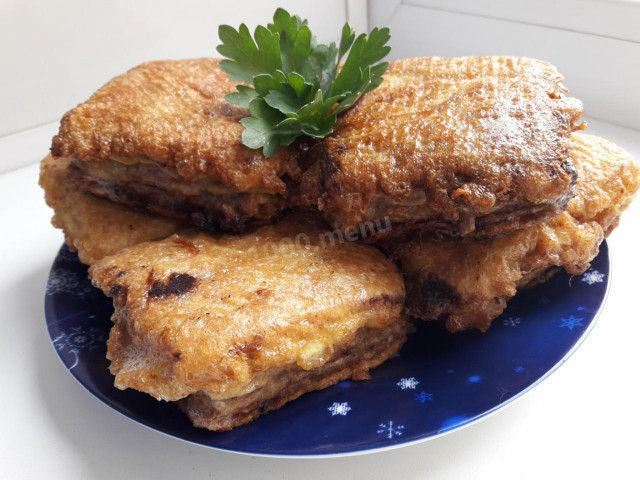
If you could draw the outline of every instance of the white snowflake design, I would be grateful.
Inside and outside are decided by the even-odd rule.
[[[339,402],[334,402],[328,409],[331,413],[332,416],[340,415],[341,416],[346,416],[351,409],[351,408],[347,402],[337,403]]]
[[[384,434],[385,437],[389,439],[393,439],[395,435],[395,437],[399,437],[403,435],[404,431],[404,425],[398,425],[391,421],[387,421],[389,422],[379,424],[377,431],[378,434]]]
[[[591,269],[582,275],[581,281],[585,282],[591,285],[595,283],[603,283],[605,274],[602,273],[597,270],[591,270]]]
[[[91,286],[90,282],[79,274],[71,270],[61,268],[57,268],[51,272],[47,283],[46,290],[46,295],[69,294],[81,298],[90,298],[97,295],[97,290]]]
[[[423,391],[419,393],[414,395],[416,396],[413,398],[423,404],[427,401],[431,401],[434,399],[432,398],[433,394],[431,393],[427,393]]]
[[[562,323],[558,326],[561,327],[565,327],[569,329],[569,330],[573,330],[573,328],[579,326],[583,327],[584,325],[580,322],[585,319],[583,317],[577,318],[570,314],[569,318],[562,318],[560,319]]]
[[[505,326],[509,326],[514,327],[520,324],[521,322],[521,318],[519,317],[509,317],[505,319],[503,323]]]
[[[79,359],[78,355],[80,351],[90,351],[104,346],[107,339],[106,335],[102,333],[98,329],[94,327],[77,326],[71,328],[67,331],[61,333],[52,341],[57,351],[67,351],[74,355],[74,364],[68,369],[73,369],[78,363]]]
[[[414,377],[409,377],[411,378],[402,378],[395,384],[398,386],[403,390],[408,389],[415,389],[416,387],[419,383]]]

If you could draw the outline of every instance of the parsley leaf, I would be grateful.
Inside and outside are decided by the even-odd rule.
[[[322,138],[332,132],[338,115],[348,109],[364,94],[380,85],[388,66],[386,62],[377,63],[389,53],[390,47],[385,44],[390,40],[389,28],[373,29],[369,35],[355,33],[348,23],[344,25],[339,44],[318,44],[305,21],[279,7],[273,17],[273,23],[255,28],[253,38],[246,25],[242,23],[238,30],[226,25],[219,26],[219,36],[222,43],[216,50],[227,59],[220,61],[220,66],[233,80],[245,83],[236,86],[237,91],[224,97],[231,103],[248,109],[251,115],[240,120],[245,129],[242,138],[243,144],[254,149],[261,148],[266,158],[274,155],[280,145],[289,145],[300,135]],[[344,64],[339,68],[345,56]]]

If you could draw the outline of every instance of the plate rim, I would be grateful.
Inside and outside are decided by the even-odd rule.
[[[146,423],[139,419],[128,415],[89,389],[65,363],[60,353],[56,350],[48,331],[47,312],[47,295],[44,296],[44,318],[50,347],[63,367],[82,388],[86,392],[101,403],[125,418],[152,431],[185,443],[212,450],[246,456],[269,458],[294,459],[315,459],[351,457],[378,453],[416,445],[438,439],[448,435],[462,430],[492,416],[519,401],[559,369],[581,346],[597,324],[605,307],[611,290],[613,266],[611,252],[606,238],[600,245],[597,257],[602,251],[602,246],[606,246],[606,257],[608,268],[607,281],[604,294],[596,312],[588,326],[582,333],[571,348],[565,353],[563,357],[534,382],[508,399],[496,405],[490,409],[451,428],[428,436],[390,445],[343,452],[310,454],[252,452],[214,446],[197,442],[160,430]],[[61,248],[68,244],[64,241]],[[573,279],[574,275],[569,278]]]

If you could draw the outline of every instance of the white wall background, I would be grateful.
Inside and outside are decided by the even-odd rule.
[[[343,0],[230,0],[226,1],[212,0],[0,0],[0,136],[15,132],[59,119],[66,111],[83,101],[93,92],[112,77],[144,61],[156,59],[217,56],[215,48],[218,44],[217,27],[221,22],[237,26],[243,21],[252,29],[256,24],[269,22],[276,7],[281,6],[308,19],[314,32],[322,42],[337,39],[347,14],[347,2]],[[359,12],[366,28],[366,13]]]

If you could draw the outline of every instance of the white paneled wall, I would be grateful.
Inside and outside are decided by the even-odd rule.
[[[212,0],[0,0],[0,136],[56,120],[112,77],[144,61],[155,59],[217,56],[215,48],[218,43],[217,26],[223,22],[236,26],[243,22],[252,27],[269,22],[273,12],[278,5],[309,19],[310,25],[322,42],[337,39],[347,14],[347,2],[343,0],[230,0],[226,1]],[[362,16],[356,4],[350,9]],[[366,17],[358,24],[366,26]]]
[[[640,11],[640,0],[448,0],[403,0],[402,4],[417,6],[490,18],[506,20],[524,24],[544,26],[618,39],[640,41],[639,15]]]
[[[487,55],[506,55],[527,56],[546,60],[556,65],[565,78],[565,83],[574,95],[584,102],[587,115],[595,118],[640,130],[640,21],[640,2],[613,0],[543,0],[533,2],[529,0],[369,0],[369,26],[386,25],[392,29],[392,57]]]

